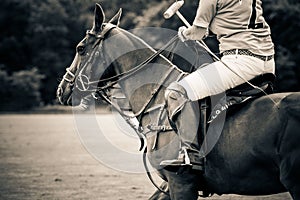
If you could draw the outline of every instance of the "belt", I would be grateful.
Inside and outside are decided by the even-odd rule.
[[[227,50],[222,53],[222,56],[227,55],[243,55],[250,56],[260,59],[264,61],[268,61],[274,58],[274,55],[266,56],[259,55],[255,54],[250,51],[246,49],[233,49],[231,50]]]

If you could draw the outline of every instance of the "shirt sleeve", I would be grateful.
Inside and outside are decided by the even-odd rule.
[[[196,15],[195,19],[193,23],[193,24],[200,27],[208,28],[213,18],[216,14],[217,6],[217,1],[219,0],[200,0]]]

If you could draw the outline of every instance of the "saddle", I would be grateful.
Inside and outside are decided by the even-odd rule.
[[[272,93],[273,91],[273,84],[275,80],[275,75],[271,73],[267,73],[258,76],[249,81],[252,84],[262,89],[267,93]],[[259,89],[258,88],[254,88],[247,83],[245,83],[243,84],[238,86],[234,88],[227,91],[226,90],[226,95],[229,96],[261,96],[263,92]]]
[[[201,121],[200,126],[202,135],[199,137],[203,138],[206,134],[207,129],[210,123],[212,123],[221,113],[233,108],[235,105],[239,105],[248,101],[260,97],[264,95],[273,93],[273,84],[275,80],[275,75],[271,73],[267,73],[258,76],[249,81],[252,85],[245,83],[226,91],[225,96],[221,98],[217,104],[213,108],[210,102],[208,97],[204,99],[199,101],[201,116]]]

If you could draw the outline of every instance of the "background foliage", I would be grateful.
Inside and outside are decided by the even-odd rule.
[[[56,103],[55,92],[60,77],[64,74],[66,66],[70,64],[73,58],[76,44],[81,40],[86,30],[92,26],[92,15],[95,2],[101,3],[109,19],[121,6],[123,9],[123,17],[120,25],[125,29],[148,26],[161,27],[176,29],[183,24],[175,17],[170,20],[163,20],[162,13],[174,0],[161,1],[155,0],[151,1],[139,0],[104,0],[100,1],[86,0],[46,0],[42,1],[28,0],[2,0],[0,10],[0,80],[1,110],[22,109],[28,109],[34,106]],[[300,47],[299,42],[300,34],[296,31],[300,30],[300,4],[298,0],[264,0],[263,5],[265,12],[265,16],[272,29],[272,35],[276,48],[277,80],[276,87],[277,91],[300,91],[300,70],[299,66],[300,60]],[[198,1],[186,0],[185,5],[182,9],[182,13],[192,22],[197,8]]]

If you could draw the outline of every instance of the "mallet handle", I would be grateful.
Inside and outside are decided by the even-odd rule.
[[[190,27],[191,27],[190,23],[186,20],[184,16],[183,16],[177,9],[176,14],[182,21],[185,25],[185,26]]]

